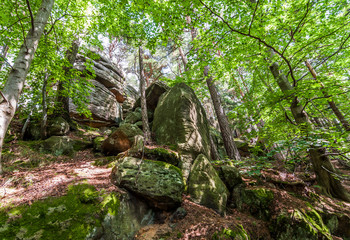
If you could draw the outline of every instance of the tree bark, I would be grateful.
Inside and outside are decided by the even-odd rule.
[[[181,47],[179,47],[179,51],[184,67],[184,72],[186,72],[188,70],[187,67],[188,62],[186,56],[185,56]]]
[[[207,85],[211,96],[212,102],[213,100],[214,109],[216,113],[219,124],[220,129],[223,139],[225,149],[227,154],[231,159],[240,160],[241,158],[238,150],[236,146],[233,138],[231,129],[230,129],[228,120],[223,108],[222,107],[219,95],[218,96],[217,90],[214,84],[211,76],[209,76],[209,66],[206,66],[204,70],[204,75],[206,78]]]
[[[328,100],[328,103],[333,112],[336,116],[337,118],[343,126],[346,131],[350,131],[350,125],[348,121],[347,121],[342,113],[336,105],[334,101],[332,100]],[[329,94],[326,91],[323,83],[317,79],[317,75],[315,71],[309,62],[306,59],[305,64],[308,68],[311,74],[316,81],[321,84],[321,86],[320,88],[322,93],[325,98],[329,98]]]
[[[345,201],[350,201],[350,197],[338,179],[334,177],[335,170],[330,160],[325,153],[325,148],[310,145],[308,150],[309,156],[318,182],[324,194],[337,198],[341,199]],[[302,131],[306,134],[310,134],[310,130],[312,130],[312,124],[305,111],[302,105],[300,104],[298,98],[290,91],[294,89],[293,88],[285,75],[281,74],[279,71],[279,67],[277,63],[273,63],[270,67],[270,69],[279,86],[281,90],[286,96],[290,95],[293,99],[291,103],[291,110],[296,123],[300,126]]]
[[[40,135],[41,133],[41,138],[42,140],[46,139],[47,135],[47,118],[48,120],[47,111],[47,102],[46,98],[47,96],[46,94],[47,82],[49,75],[46,71],[44,78],[44,80],[42,90],[42,106],[43,110],[42,117],[41,126],[41,130]]]
[[[0,72],[1,70],[3,65],[7,56],[7,55],[9,48],[6,44],[5,44],[2,49],[2,53],[0,59]]]
[[[7,80],[4,87],[3,92],[4,97],[0,103],[0,174],[4,173],[3,172],[1,161],[1,154],[4,138],[7,131],[9,125],[15,113],[19,97],[23,89],[24,83],[31,64],[40,39],[43,32],[46,24],[51,12],[55,0],[42,0],[42,3],[40,7],[34,20],[34,28],[30,29],[23,44],[20,48],[18,55],[13,65],[13,68],[10,72]]]
[[[27,118],[22,128],[21,133],[20,139],[23,140],[24,140],[24,137],[28,127],[30,123],[33,110],[31,110],[27,117]]]
[[[146,97],[145,88],[144,69],[143,58],[143,50],[141,46],[139,48],[139,59],[140,79],[140,90],[141,98],[140,96],[141,103],[141,107],[142,121],[145,143],[149,143],[151,139],[150,129],[149,127],[147,109]]]
[[[58,115],[63,117],[66,121],[71,122],[71,121],[69,113],[69,95],[68,97],[66,86],[69,86],[70,79],[69,72],[71,70],[74,63],[75,62],[79,47],[79,42],[76,38],[72,43],[71,47],[67,50],[66,54],[66,58],[69,63],[69,66],[64,66],[63,68],[65,77],[66,77],[65,81],[60,81],[58,85],[57,96],[57,102],[58,106],[56,107],[59,112],[59,114]]]

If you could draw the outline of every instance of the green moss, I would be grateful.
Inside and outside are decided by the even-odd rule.
[[[83,140],[73,140],[73,147],[74,151],[79,151],[84,150],[90,147],[92,147],[92,143],[91,141]]]
[[[273,200],[274,196],[273,192],[269,190],[262,188],[258,188],[260,189],[253,189],[250,191],[254,192],[256,197],[264,204],[266,204]]]
[[[156,164],[162,166],[167,169],[172,169],[179,173],[179,174],[181,177],[182,179],[182,173],[181,169],[173,165],[162,161],[158,161],[154,160],[144,159],[144,161],[151,162]]]
[[[299,210],[296,210],[295,213],[296,218],[303,221],[305,223],[305,227],[312,233],[315,235],[319,233],[320,233],[329,239],[332,239],[328,229],[323,222],[321,217],[315,209],[309,210],[311,211],[306,211],[303,209]]]
[[[314,209],[309,210],[301,209],[294,209],[292,214],[283,213],[278,216],[277,220],[276,225],[271,225],[272,231],[277,233],[277,239],[332,239],[331,235],[328,228],[327,228],[318,212]]]
[[[214,234],[212,237],[213,240],[227,240],[231,239],[240,240],[249,240],[250,238],[250,237],[243,227],[242,225],[238,225],[236,229],[232,230],[233,229],[228,229],[224,228],[224,229],[218,232],[214,233]]]
[[[116,157],[114,156],[106,156],[108,157],[103,157],[96,159],[93,163],[94,166],[103,166],[108,164],[108,165],[116,160]]]
[[[100,226],[104,216],[107,212],[112,212],[116,215],[119,205],[119,199],[117,195],[113,194],[104,194],[96,191],[95,187],[85,184],[69,186],[67,195],[57,198],[49,198],[45,200],[34,202],[31,206],[25,205],[5,211],[5,210],[0,211],[0,239],[85,239],[87,234],[91,232],[93,228]]]
[[[153,149],[145,148],[145,156],[150,159],[160,161],[166,162],[171,164],[178,167],[180,160],[177,154],[166,149],[162,148],[155,148]]]

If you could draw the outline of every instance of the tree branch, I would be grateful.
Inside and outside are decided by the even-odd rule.
[[[201,0],[198,1],[210,12],[221,20],[231,31],[244,36],[252,38],[257,40],[261,43],[267,47],[271,49],[279,55],[286,63],[288,67],[291,74],[291,77],[293,81],[293,85],[295,86],[296,84],[296,80],[294,76],[293,70],[290,63],[282,53],[272,46],[262,39],[249,33],[248,34],[237,30],[231,27],[231,25],[226,21],[218,14],[215,12],[210,8]]]
[[[290,44],[293,40],[295,34],[299,29],[299,28],[304,20],[305,20],[306,16],[308,15],[309,9],[310,0],[308,0],[307,7],[305,14],[301,20],[300,21],[298,25],[295,30],[291,32],[291,35],[290,40],[283,50],[282,53],[283,55],[284,53]]]
[[[251,27],[253,23],[256,12],[259,4],[259,0],[258,0],[255,7],[252,18],[251,22],[249,26],[249,30],[248,33],[250,34],[251,31]]]
[[[10,66],[12,70],[14,70],[12,66],[6,59],[4,56],[0,55],[1,58]]]
[[[294,123],[289,117],[286,111],[285,112],[285,116],[287,120],[288,121],[293,125],[298,126],[298,124]]]
[[[315,39],[301,47],[300,49],[293,53],[294,54],[290,57],[292,58],[299,52],[305,49],[305,48],[313,43],[322,39],[333,34],[343,28],[350,23],[350,22],[347,22],[347,23],[333,31],[332,32],[325,35],[321,36],[320,37]]]
[[[30,14],[31,22],[32,29],[34,32],[34,19],[33,14],[31,9],[30,4],[28,0],[26,0],[26,3]]]
[[[28,48],[26,44],[26,38],[24,29],[22,24],[21,19],[18,14],[18,10],[16,6],[17,2],[16,0],[16,3],[14,7],[15,7],[15,11],[18,19],[19,19],[19,21],[22,31],[23,37],[23,41],[24,39],[23,43],[27,50],[28,52]]]
[[[350,33],[340,45],[338,49],[339,50],[337,50],[333,53],[327,57],[325,58],[318,64],[314,67],[315,70],[320,66],[322,65],[329,59],[337,54],[343,49],[347,48],[348,47],[343,47],[344,45],[350,37]],[[310,73],[305,73],[304,75],[297,80],[298,81],[302,80],[303,78],[309,74]]]

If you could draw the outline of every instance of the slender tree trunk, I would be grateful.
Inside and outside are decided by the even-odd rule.
[[[204,75],[206,76],[206,80],[207,84],[211,97],[217,117],[219,123],[220,129],[223,139],[225,149],[227,154],[231,159],[240,160],[241,158],[238,150],[236,146],[233,138],[231,129],[230,129],[228,120],[220,101],[220,98],[217,92],[217,90],[214,84],[211,76],[209,76],[209,68],[207,65],[204,70]]]
[[[323,192],[327,195],[335,197],[350,202],[350,197],[338,179],[334,177],[335,170],[330,160],[325,153],[325,148],[310,145],[308,151],[311,163],[312,163],[314,171],[316,175],[318,184],[321,186]],[[305,134],[309,134],[312,129],[312,124],[302,106],[299,102],[298,98],[294,95],[291,105],[291,110],[294,118],[297,124],[300,125],[302,130]],[[279,73],[279,67],[277,63],[273,63],[270,67],[270,69],[280,88],[282,92],[286,95],[290,95],[293,88],[285,75]]]
[[[66,86],[69,86],[70,78],[69,71],[71,70],[74,63],[75,62],[79,47],[79,39],[74,39],[71,46],[67,51],[66,54],[66,58],[70,65],[68,66],[64,66],[63,68],[66,79],[64,81],[60,81],[58,85],[57,96],[57,104],[58,102],[57,110],[59,111],[59,115],[63,117],[66,121],[70,122],[71,121],[69,113],[69,95],[68,97]]]
[[[184,72],[186,72],[188,70],[187,67],[188,62],[186,56],[185,56],[181,47],[179,47],[179,51],[184,67]]]
[[[6,44],[5,44],[2,49],[2,53],[0,59],[0,72],[1,70],[3,65],[7,56],[7,55],[9,48]]]
[[[350,131],[350,125],[348,121],[346,120],[344,116],[336,105],[334,101],[332,100],[328,100],[328,103],[333,112],[341,123],[346,131]],[[324,97],[328,98],[329,96],[329,94],[327,93],[323,83],[317,79],[317,75],[315,71],[309,62],[306,59],[305,63],[313,77],[317,82],[321,84],[321,91]]]
[[[14,63],[13,68],[10,72],[8,78],[2,91],[4,96],[0,103],[0,175],[3,171],[1,163],[1,155],[4,138],[7,131],[9,125],[15,113],[19,97],[23,89],[24,83],[31,64],[40,39],[43,32],[46,24],[51,12],[55,0],[42,0],[42,3],[40,7],[34,20],[34,28],[30,29]]]
[[[43,109],[41,125],[41,130],[40,135],[41,133],[41,138],[42,140],[46,139],[47,135],[47,118],[48,120],[47,111],[47,102],[46,97],[47,97],[46,93],[47,83],[49,75],[46,71],[44,78],[44,80],[42,90],[42,105]]]
[[[27,118],[22,128],[21,133],[20,139],[23,140],[27,129],[30,123],[33,110],[31,110],[27,117]]]
[[[141,46],[139,48],[139,58],[140,78],[140,92],[141,96],[140,101],[141,99],[141,104],[142,122],[144,135],[145,141],[146,143],[150,142],[151,138],[150,130],[148,121],[147,106],[146,100],[145,85],[144,73],[143,54],[143,50]]]

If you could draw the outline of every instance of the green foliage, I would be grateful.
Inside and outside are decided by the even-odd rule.
[[[242,225],[237,225],[236,229],[233,229],[235,230],[225,228],[223,229],[219,232],[214,233],[212,237],[213,240],[227,240],[231,239],[244,240],[250,240],[250,237]]]
[[[35,202],[29,206],[25,205],[6,210],[0,210],[0,239],[16,239],[20,238],[41,239],[85,239],[88,234],[96,227],[100,226],[104,216],[107,212],[117,213],[119,206],[119,198],[114,194],[104,194],[96,190],[93,186],[86,184],[70,185],[66,196],[58,197],[52,197],[45,200]]]

